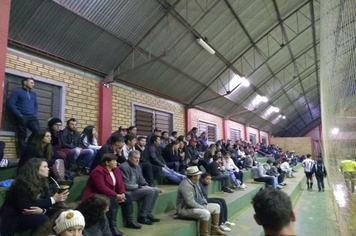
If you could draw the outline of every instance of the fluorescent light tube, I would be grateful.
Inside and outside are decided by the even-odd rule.
[[[212,55],[216,53],[215,52],[203,39],[199,38],[198,37],[197,41],[202,47]]]

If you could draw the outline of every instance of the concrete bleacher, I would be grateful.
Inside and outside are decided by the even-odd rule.
[[[123,228],[122,212],[119,212],[118,219],[118,227],[127,235],[134,236],[138,235],[143,236],[157,235],[164,236],[168,235],[181,236],[192,236],[197,235],[198,229],[198,221],[174,219],[175,206],[177,195],[177,185],[158,185],[162,191],[157,200],[153,213],[158,218],[162,221],[153,225],[154,226],[143,225],[142,229],[138,230]],[[216,181],[212,181],[212,183],[209,187],[209,197],[221,197],[226,199],[229,211],[228,214],[229,220],[237,224],[228,235],[260,235],[262,232],[262,228],[257,226],[253,219],[253,210],[250,203],[251,199],[260,189],[264,187],[264,184],[255,182],[251,179],[251,171],[244,171],[244,181],[248,187],[245,191],[237,190],[231,194],[222,193],[220,183]],[[303,172],[299,171],[294,179],[287,179],[288,185],[283,189],[292,199],[294,203],[304,182],[305,184]],[[79,202],[84,189],[86,184],[87,176],[76,177],[68,198],[68,203]],[[0,188],[0,206],[3,202],[4,194],[7,188]],[[138,204],[134,201],[134,214],[136,219],[138,211]],[[26,236],[28,232],[24,232],[17,235],[20,236]],[[263,158],[259,162],[266,162],[269,158]]]

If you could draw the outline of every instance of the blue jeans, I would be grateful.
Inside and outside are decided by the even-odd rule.
[[[162,167],[161,173],[160,174],[164,177],[170,182],[174,184],[175,184],[179,185],[180,183],[186,176],[178,173],[170,169],[166,169]]]
[[[98,150],[90,149],[83,149],[81,153],[79,148],[73,148],[75,149],[71,149],[73,153],[73,156],[71,160],[70,167],[74,167],[76,163],[77,165],[81,167],[85,167],[90,169],[92,163],[95,156],[95,154],[97,151]]]

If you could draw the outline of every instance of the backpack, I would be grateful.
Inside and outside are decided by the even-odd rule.
[[[325,171],[324,170],[325,168],[323,164],[315,164],[315,174],[319,176],[325,175],[324,174]]]

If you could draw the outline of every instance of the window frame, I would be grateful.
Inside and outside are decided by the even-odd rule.
[[[266,140],[265,145],[269,145],[268,142],[267,137],[266,136],[262,136],[261,134],[261,143],[263,143],[264,138]]]
[[[257,135],[254,133],[249,133],[249,143],[251,139],[251,136],[253,136],[255,141],[255,143],[253,143],[251,142],[252,145],[256,145],[257,142],[258,144]]]
[[[236,139],[233,143],[237,142],[235,141],[240,141],[242,135],[242,131],[236,128],[230,127],[230,140],[232,140],[232,136],[231,135],[232,131],[240,133],[239,134],[239,139]]]
[[[198,119],[197,128],[198,126],[198,134],[199,132],[198,138],[199,136],[202,132],[201,133],[199,126],[200,128],[200,122],[207,123],[209,126],[209,124],[215,126],[215,139],[214,141],[210,140],[209,139],[208,131],[205,132],[207,132],[208,142],[209,144],[214,143],[216,143],[218,139],[218,127],[217,123],[211,122],[206,120],[200,119]]]
[[[144,104],[133,102],[132,101],[131,108],[131,124],[132,126],[136,126],[135,122],[136,108],[137,107],[141,108],[144,112],[145,109],[148,113],[150,111],[155,112],[164,113],[169,115],[171,119],[170,130],[162,130],[162,132],[165,131],[167,131],[169,135],[175,130],[175,126],[174,128],[175,123],[174,112],[158,108]],[[154,129],[155,128],[157,128],[153,125],[155,124],[152,124],[152,133]],[[153,117],[154,120],[156,115],[154,112]],[[145,135],[140,135],[138,131],[138,136],[147,136]]]
[[[26,78],[32,78],[36,81],[37,81],[48,84],[53,86],[57,86],[60,88],[59,107],[60,118],[63,122],[64,121],[65,113],[65,106],[66,84],[64,83],[59,82],[43,78],[43,77],[36,76],[32,74],[21,72],[11,69],[5,68],[5,72],[4,76],[7,76],[5,74],[10,74],[21,77]],[[14,137],[16,136],[16,132],[10,131],[0,131],[0,136],[9,137]],[[4,104],[8,101],[3,101]]]

